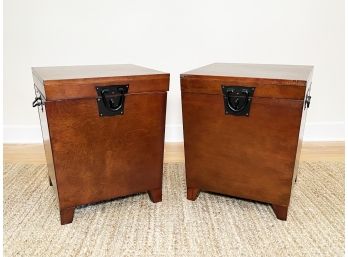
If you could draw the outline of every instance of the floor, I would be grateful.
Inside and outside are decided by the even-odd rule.
[[[318,161],[322,160],[331,161],[329,160],[338,161],[344,161],[344,142],[304,142],[301,154],[301,161]],[[35,164],[46,163],[43,145],[39,144],[4,144],[4,162],[18,162]],[[165,147],[164,162],[184,162],[184,148],[182,143],[167,143]]]
[[[73,224],[60,226],[59,213],[56,209],[55,195],[48,185],[45,165],[38,166],[29,164],[42,164],[46,163],[43,145],[4,145],[4,161],[9,163],[4,174],[4,200],[4,225],[4,248],[6,256],[24,255],[29,256],[120,256],[126,254],[130,256],[202,256],[227,256],[231,255],[264,256],[344,256],[344,162],[344,142],[306,142],[302,147],[301,161],[340,161],[338,162],[303,162],[301,176],[297,184],[298,190],[294,190],[292,197],[296,203],[292,205],[287,223],[274,218],[270,205],[202,193],[196,202],[186,201],[186,191],[183,143],[167,143],[165,147],[164,161],[174,163],[165,165],[167,171],[164,180],[164,194],[167,199],[160,204],[152,204],[147,195],[143,194],[106,202],[102,205],[92,205],[76,210]],[[127,217],[115,219],[111,217]]]

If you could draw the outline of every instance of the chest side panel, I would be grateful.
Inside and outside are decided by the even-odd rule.
[[[57,196],[58,198],[59,196],[57,186],[53,156],[52,152],[51,143],[49,129],[49,125],[47,119],[46,105],[44,99],[44,95],[41,90],[43,89],[43,85],[39,82],[34,80],[34,85],[35,93],[36,97],[41,97],[42,100],[44,104],[43,104],[38,107],[37,108],[39,116],[41,130],[43,141],[44,148],[45,152],[46,162],[48,173],[49,180],[52,185]]]
[[[38,108],[39,117],[41,126],[41,130],[42,134],[45,153],[46,160],[47,164],[48,174],[56,193],[57,193],[57,185],[55,171],[53,157],[52,153],[50,137],[49,130],[46,113],[46,105],[43,105]]]
[[[306,103],[304,103],[301,121],[300,129],[298,138],[298,142],[296,156],[294,171],[293,182],[293,184],[296,180],[298,175],[300,158],[302,148],[303,138],[305,127],[307,113],[309,106],[306,106]],[[311,86],[312,82],[310,80],[308,83],[309,87],[307,89],[306,96],[307,98],[307,95],[310,95]],[[303,100],[306,101],[306,98]],[[310,99],[309,102],[310,104]]]

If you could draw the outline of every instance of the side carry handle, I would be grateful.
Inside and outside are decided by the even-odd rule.
[[[32,104],[32,108],[33,107],[41,106],[43,104],[41,96],[41,94],[40,96],[36,96]]]
[[[307,91],[305,98],[305,109],[308,108],[309,108],[312,96],[311,98],[310,94],[311,88],[311,83]]]

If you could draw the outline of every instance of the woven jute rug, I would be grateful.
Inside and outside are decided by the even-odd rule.
[[[337,162],[301,162],[298,181],[294,187],[287,222],[276,219],[269,205],[206,193],[202,193],[194,203],[185,199],[185,186],[184,165],[180,163],[166,164],[164,169],[163,202],[155,204],[151,203],[146,193],[94,205],[77,208],[72,224],[61,226],[59,220],[59,214],[53,189],[48,183],[46,165],[6,164],[4,172],[4,256],[93,256],[98,257],[111,256],[279,256],[344,256],[344,164]]]

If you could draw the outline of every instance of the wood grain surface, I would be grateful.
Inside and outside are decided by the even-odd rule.
[[[305,121],[305,116],[307,109],[304,104],[304,99],[309,88],[313,68],[308,66],[261,65],[244,64],[212,64],[181,75],[182,103],[186,168],[187,192],[188,199],[193,200],[197,197],[200,191],[208,191],[274,204],[273,209],[279,219],[286,220],[291,193],[292,185],[296,177]],[[226,115],[222,90],[222,86],[246,86],[255,88],[248,117],[244,116]]]
[[[39,107],[39,111],[46,155],[48,166],[49,182],[55,188],[59,201],[61,224],[72,223],[75,207],[141,192],[147,192],[154,203],[162,200],[162,173],[167,91],[169,86],[169,74],[133,65],[109,65],[104,66],[53,67],[33,68],[33,76],[36,89],[43,95],[44,106]],[[124,96],[124,107],[122,115],[101,117],[98,104],[97,86],[128,85],[128,91]]]
[[[221,79],[221,77],[246,78],[253,78],[259,80],[267,80],[283,81],[283,83],[286,81],[300,82],[304,83],[311,79],[313,71],[313,66],[303,65],[290,65],[268,64],[255,64],[233,63],[214,63],[186,72],[181,74],[181,76],[186,77],[216,77]]]
[[[111,65],[93,65],[71,66],[64,66],[42,67],[33,67],[32,70],[35,75],[40,78],[42,82],[52,81],[67,80],[71,80],[88,79],[92,78],[97,79],[103,78],[135,76],[153,75],[168,74],[163,72],[136,65],[130,64],[113,64]]]
[[[50,101],[68,99],[96,98],[96,87],[101,86],[129,84],[129,89],[128,93],[157,92],[161,92],[168,91],[169,87],[169,74],[135,65],[126,65],[110,65],[88,66],[67,66],[32,68],[33,78],[35,85],[45,98],[46,101]]]

